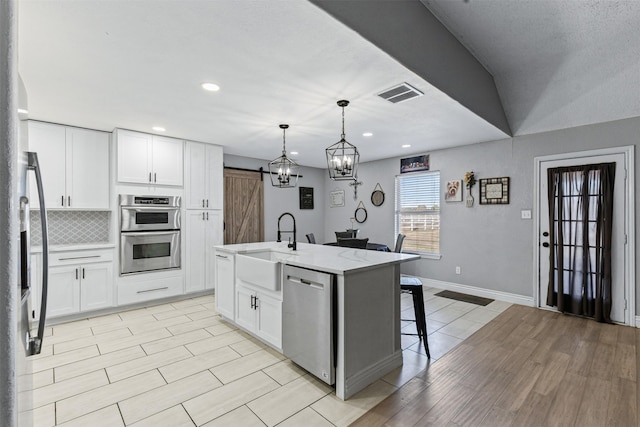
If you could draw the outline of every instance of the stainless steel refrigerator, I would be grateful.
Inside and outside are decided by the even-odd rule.
[[[11,236],[18,240],[18,281],[17,334],[15,346],[17,404],[18,426],[32,426],[32,373],[30,356],[39,354],[42,347],[45,322],[48,284],[48,263],[49,257],[47,219],[42,178],[37,153],[28,151],[27,98],[23,83],[20,79],[19,84],[18,111],[19,121],[17,136],[17,168],[15,204],[19,218],[19,236]],[[42,283],[33,283],[31,272],[31,248],[30,205],[29,194],[38,194],[40,209],[32,213],[39,215],[42,229]],[[35,174],[36,189],[29,189],[27,183],[29,173]],[[39,301],[33,301],[32,291],[35,286],[40,286]],[[33,304],[40,304],[39,318],[35,318]]]
[[[33,381],[32,368],[32,356],[39,353],[41,349],[46,313],[48,266],[48,249],[46,211],[43,201],[43,188],[37,154],[28,152],[27,116],[28,112],[26,91],[18,74],[17,19],[18,2],[14,0],[1,0],[0,5],[0,26],[2,34],[0,38],[0,349],[0,427],[26,427],[34,424],[31,418]],[[40,195],[40,203],[43,233],[43,278],[41,298],[34,304],[42,304],[41,318],[35,320],[30,306],[32,288],[41,284],[31,283],[30,268],[30,219],[27,175],[36,173],[37,190],[29,193]]]

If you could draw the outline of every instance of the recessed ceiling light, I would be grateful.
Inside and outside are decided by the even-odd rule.
[[[409,144],[404,144],[403,143],[402,148],[409,148],[412,146]]]
[[[167,130],[163,127],[159,126],[155,126],[151,128],[155,131],[161,132],[165,132]]]
[[[297,155],[300,154],[296,151],[291,151],[290,154],[293,155]]]
[[[214,92],[219,91],[220,87],[216,84],[212,83],[202,83],[201,87],[205,90]]]
[[[365,137],[369,137],[373,136],[373,133],[369,132],[366,132],[362,134]]]

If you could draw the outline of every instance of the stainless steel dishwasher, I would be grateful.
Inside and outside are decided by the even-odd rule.
[[[336,306],[334,299],[335,275],[286,265],[284,269],[283,294],[283,338],[282,347],[285,356],[323,381],[331,385],[335,383],[335,364],[336,354],[335,331],[336,323],[334,310]]]

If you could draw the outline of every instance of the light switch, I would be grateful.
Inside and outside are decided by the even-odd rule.
[[[521,210],[521,219],[531,219],[532,217],[532,211],[530,210]]]

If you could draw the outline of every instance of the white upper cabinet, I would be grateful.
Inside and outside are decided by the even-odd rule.
[[[153,183],[160,185],[172,185],[183,186],[183,141],[165,137],[153,136],[152,153]]]
[[[118,181],[132,183],[149,184],[152,178],[151,173],[151,169],[152,156],[150,155],[152,147],[152,135],[116,129],[117,153],[117,169]]]
[[[109,134],[104,132],[98,132],[85,129],[73,128],[66,128],[67,150],[67,163],[66,180],[69,207],[79,209],[100,208],[109,209]]]
[[[186,196],[186,209],[223,209],[223,152],[222,147],[214,145],[188,141],[186,145],[186,163],[185,170],[187,171],[185,188]]]
[[[117,144],[117,176],[119,182],[138,184],[177,186],[183,186],[183,140],[125,130],[117,129],[115,133]]]
[[[109,209],[109,134],[104,132],[39,122],[29,121],[29,150],[37,152],[42,174],[46,209],[72,208],[77,209]],[[30,174],[30,200],[33,208],[39,208],[36,185],[32,174]]]

